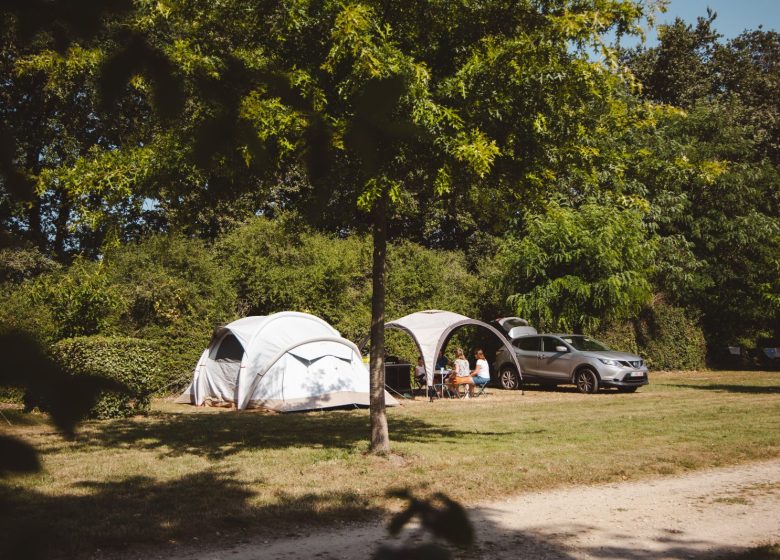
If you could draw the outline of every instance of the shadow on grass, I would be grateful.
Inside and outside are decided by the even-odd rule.
[[[137,449],[158,450],[164,456],[196,455],[218,460],[241,451],[256,449],[282,449],[300,447],[318,447],[332,449],[354,449],[355,445],[365,441],[370,429],[367,413],[340,411],[313,414],[271,415],[230,411],[217,414],[158,414],[144,420],[121,420],[85,426],[76,441],[77,446],[116,448],[130,447]],[[394,418],[391,428],[393,441],[422,443],[474,434],[473,430],[461,431],[411,418]]]
[[[363,498],[350,492],[334,493],[328,495],[278,496],[280,506],[258,506],[250,503],[253,493],[250,487],[235,480],[233,473],[210,471],[186,476],[176,480],[163,482],[140,476],[104,483],[83,483],[83,494],[52,496],[40,492],[0,487],[0,522],[4,536],[0,544],[0,558],[64,558],[91,557],[97,549],[122,549],[129,546],[155,546],[184,543],[241,543],[248,531],[273,536],[295,537],[302,524],[309,528],[320,523],[333,523],[340,520],[364,520],[378,514]]]
[[[762,386],[748,385],[726,384],[664,384],[667,387],[690,389],[721,392],[751,394],[780,394],[780,387],[776,386]]]
[[[0,424],[10,425],[12,427],[28,427],[45,425],[49,423],[50,419],[49,415],[40,413],[27,413],[22,410],[21,406],[10,408],[5,408],[1,410],[2,414],[0,417]]]
[[[413,528],[404,530],[399,538],[389,538],[384,532],[373,529],[383,510],[369,505],[358,496],[348,493],[326,496],[280,496],[284,508],[252,504],[252,490],[235,480],[230,472],[209,471],[166,482],[158,482],[145,477],[132,477],[109,483],[86,483],[84,495],[50,496],[39,492],[19,491],[0,486],[0,523],[5,531],[0,546],[0,558],[94,558],[108,554],[110,558],[134,557],[171,557],[181,553],[228,557],[234,552],[253,553],[260,559],[271,541],[276,558],[286,554],[300,557],[301,546],[311,556],[339,557],[338,545],[364,551],[362,556],[368,560],[380,544],[396,548],[421,543],[430,537]],[[520,530],[502,524],[504,513],[484,507],[472,510],[468,515],[476,529],[476,542],[468,549],[451,548],[453,558],[465,558],[573,560],[585,551],[590,558],[611,559],[630,558],[648,560],[698,557],[705,548],[710,558],[728,556],[729,550],[713,550],[711,544],[683,534],[659,535],[652,549],[637,549],[633,531],[616,529],[612,533],[595,538],[602,526],[577,522]],[[342,536],[326,543],[305,540],[319,530]],[[350,521],[349,527],[341,526],[341,521]]]

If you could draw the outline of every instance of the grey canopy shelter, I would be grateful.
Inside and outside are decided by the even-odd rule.
[[[428,387],[432,386],[435,361],[445,342],[453,331],[461,327],[472,325],[485,328],[495,334],[507,349],[514,362],[520,379],[521,389],[523,385],[521,368],[514,350],[509,342],[501,332],[489,324],[453,312],[437,310],[427,310],[410,314],[385,324],[385,329],[394,329],[404,331],[413,339],[424,361]]]

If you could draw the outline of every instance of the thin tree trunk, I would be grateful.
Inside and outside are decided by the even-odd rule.
[[[385,273],[387,234],[387,194],[383,193],[373,206],[373,256],[372,285],[372,308],[370,352],[370,394],[371,452],[378,454],[387,454],[390,450],[389,430],[386,417],[384,356],[385,348]]]
[[[68,233],[68,223],[70,216],[72,206],[72,202],[67,192],[63,188],[58,192],[59,198],[59,211],[55,221],[54,251],[60,261],[65,262],[66,253],[65,248],[65,243]]]
[[[27,210],[28,230],[28,239],[37,246],[44,253],[48,250],[46,237],[42,230],[41,209],[41,198],[36,194],[35,197]]]

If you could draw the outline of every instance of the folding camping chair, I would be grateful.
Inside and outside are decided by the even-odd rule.
[[[484,394],[483,393],[487,395],[489,393],[485,393],[485,391],[490,382],[489,380],[483,383],[478,383],[475,381],[476,388],[477,390],[474,396],[475,398],[480,396]]]
[[[413,375],[412,377],[413,391],[414,395],[418,393],[422,395],[427,395],[428,388],[427,387],[427,383],[424,377],[418,377]]]
[[[454,391],[449,391],[451,397],[456,398],[465,398],[469,393],[469,386],[472,384],[469,377],[455,377],[452,383]],[[463,392],[461,392],[461,387],[463,387]]]

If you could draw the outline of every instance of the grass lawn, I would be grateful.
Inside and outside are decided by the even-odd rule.
[[[556,486],[630,480],[780,456],[780,372],[689,372],[652,374],[650,385],[631,395],[610,391],[584,396],[564,387],[554,391],[527,390],[525,394],[489,389],[489,395],[470,401],[408,401],[388,413],[394,455],[386,458],[367,456],[368,414],[366,410],[323,412],[285,415],[198,408],[159,401],[151,417],[83,424],[75,441],[63,441],[41,415],[26,415],[11,407],[3,410],[13,426],[3,423],[2,433],[22,438],[39,449],[45,470],[36,475],[6,479],[1,486],[0,524],[6,535],[23,535],[24,527],[32,527],[63,554],[89,553],[97,548],[147,543],[240,540],[245,532],[254,536],[300,534],[312,526],[364,519],[399,506],[384,496],[390,488],[409,488],[422,495],[440,490],[467,504]]]

